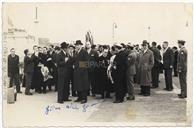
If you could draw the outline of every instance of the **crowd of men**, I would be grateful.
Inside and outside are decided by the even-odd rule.
[[[123,44],[116,43],[112,46],[106,45],[91,45],[89,41],[84,44],[78,39],[75,44],[69,44],[65,42],[62,43],[58,46],[49,45],[49,47],[39,47],[35,45],[32,52],[28,49],[24,50],[25,58],[24,56],[23,85],[25,88],[25,95],[32,95],[31,89],[35,89],[35,92],[44,94],[48,91],[47,88],[51,91],[53,85],[58,94],[57,102],[60,103],[72,100],[68,97],[71,95],[78,98],[74,102],[86,103],[88,94],[94,97],[100,94],[102,99],[107,98],[112,98],[111,93],[115,92],[115,98],[114,103],[122,103],[125,97],[129,100],[135,100],[134,89],[134,83],[138,84],[141,88],[139,94],[143,96],[150,96],[150,88],[159,88],[159,74],[164,72],[166,88],[163,89],[171,92],[173,89],[172,75],[174,71],[174,76],[179,76],[179,78],[181,89],[181,93],[177,95],[180,98],[187,98],[187,85],[186,81],[187,67],[187,51],[185,47],[185,41],[181,40],[177,42],[180,49],[179,51],[177,47],[170,48],[167,41],[163,41],[162,47],[155,42],[152,42],[151,46],[145,39],[140,46],[131,43]],[[11,53],[8,57],[8,76],[10,79],[10,88],[14,84],[18,93],[22,93],[20,89],[19,56],[15,54],[15,50],[13,47],[10,51]]]

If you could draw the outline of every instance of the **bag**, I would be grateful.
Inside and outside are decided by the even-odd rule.
[[[7,90],[7,103],[10,104],[14,103],[15,102],[15,98],[14,89],[13,87],[9,88]]]

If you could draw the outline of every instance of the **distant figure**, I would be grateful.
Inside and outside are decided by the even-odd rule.
[[[25,82],[26,87],[25,91],[25,95],[32,95],[32,93],[30,91],[32,83],[32,79],[34,71],[34,65],[32,53],[29,53],[31,52],[27,49],[25,50],[24,51],[25,56],[24,59],[24,68]]]
[[[179,98],[187,98],[187,51],[185,47],[184,48],[185,41],[181,40],[179,40],[178,43],[180,50],[178,54],[178,66],[179,78],[181,89],[181,94],[178,94]]]
[[[174,54],[173,53],[174,59],[173,66],[174,72],[174,76],[177,77],[178,76],[177,65],[178,54],[178,50],[177,47],[173,47],[172,49]]]
[[[174,60],[173,56],[173,52],[171,48],[169,47],[168,46],[168,42],[164,41],[166,42],[163,42],[163,50],[164,48],[163,55],[163,65],[165,78],[166,88],[164,88],[164,90],[171,91],[173,90],[172,80],[172,76],[173,62],[173,58]]]
[[[138,63],[138,74],[139,72],[138,79],[138,83],[141,87],[141,93],[140,91],[139,95],[147,96],[150,96],[150,92],[151,82],[152,81],[151,76],[151,71],[154,65],[154,56],[152,51],[148,49],[148,44],[146,40],[144,40],[142,44],[142,50],[139,54]]]
[[[12,54],[8,55],[8,76],[10,79],[10,85],[8,86],[12,87],[13,85],[13,83],[16,87],[17,94],[18,93],[23,93],[20,91],[20,87],[19,74],[19,56],[15,54],[15,49],[13,48],[12,47],[10,51],[11,53]]]

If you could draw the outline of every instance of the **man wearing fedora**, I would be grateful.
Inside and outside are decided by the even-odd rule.
[[[178,54],[178,66],[179,78],[181,89],[181,94],[178,94],[178,97],[181,98],[186,98],[187,96],[187,84],[186,80],[187,76],[187,51],[185,47],[184,48],[185,41],[181,40],[178,40],[178,45],[180,49],[179,53]]]
[[[58,71],[58,84],[57,82],[58,88],[57,86],[58,92],[58,103],[63,103],[65,101],[72,101],[69,98],[69,86],[68,82],[69,78],[68,69],[69,58],[67,52],[68,44],[66,42],[62,42],[64,43],[61,43],[61,52],[56,56],[56,60]]]
[[[81,102],[81,104],[83,104],[87,102],[87,97],[89,89],[90,89],[88,77],[88,66],[89,56],[87,52],[83,47],[83,45],[81,41],[82,40],[77,40],[75,44],[75,52],[76,50],[75,54],[74,69],[74,87],[78,94],[78,99],[74,101],[77,102]]]
[[[151,77],[151,72],[152,68],[154,65],[154,56],[152,51],[148,49],[148,44],[146,40],[144,40],[142,44],[142,50],[139,54],[138,61],[138,71],[139,75],[138,79],[138,83],[141,87],[141,93],[140,91],[139,95],[147,96],[150,96],[150,92],[151,80],[152,82]]]

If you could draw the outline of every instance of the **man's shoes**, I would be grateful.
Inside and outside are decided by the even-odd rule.
[[[142,96],[150,96],[150,94],[145,94]]]
[[[22,93],[22,91],[18,91],[17,93]]]
[[[162,89],[165,90],[169,90],[166,88]]]
[[[82,99],[81,104],[87,103],[87,100],[83,100]]]
[[[92,94],[92,97],[95,97],[95,94]]]
[[[71,99],[67,99],[65,100],[64,101],[64,102],[73,101]]]
[[[152,89],[159,88],[156,86],[151,86],[153,87],[149,87]]]
[[[46,94],[46,90],[43,90],[43,94]]]
[[[138,95],[143,95],[143,93],[138,93]]]
[[[81,99],[78,98],[78,99],[73,102],[81,102]]]
[[[26,95],[34,95],[30,92],[26,93],[24,94]]]
[[[37,93],[41,94],[43,92],[41,91],[37,91]]]
[[[65,102],[61,101],[58,101],[59,104],[63,104]]]
[[[185,96],[184,96],[180,95],[182,96],[177,96],[182,99],[184,98],[188,98]]]
[[[126,98],[128,99],[126,100],[135,100],[135,96],[130,96]]]
[[[111,99],[113,97],[109,96],[104,97],[107,98]]]
[[[172,91],[174,89],[167,89],[167,91]]]
[[[178,93],[178,97],[183,95],[179,94]]]
[[[122,103],[124,101],[120,100],[117,100],[112,103]]]

